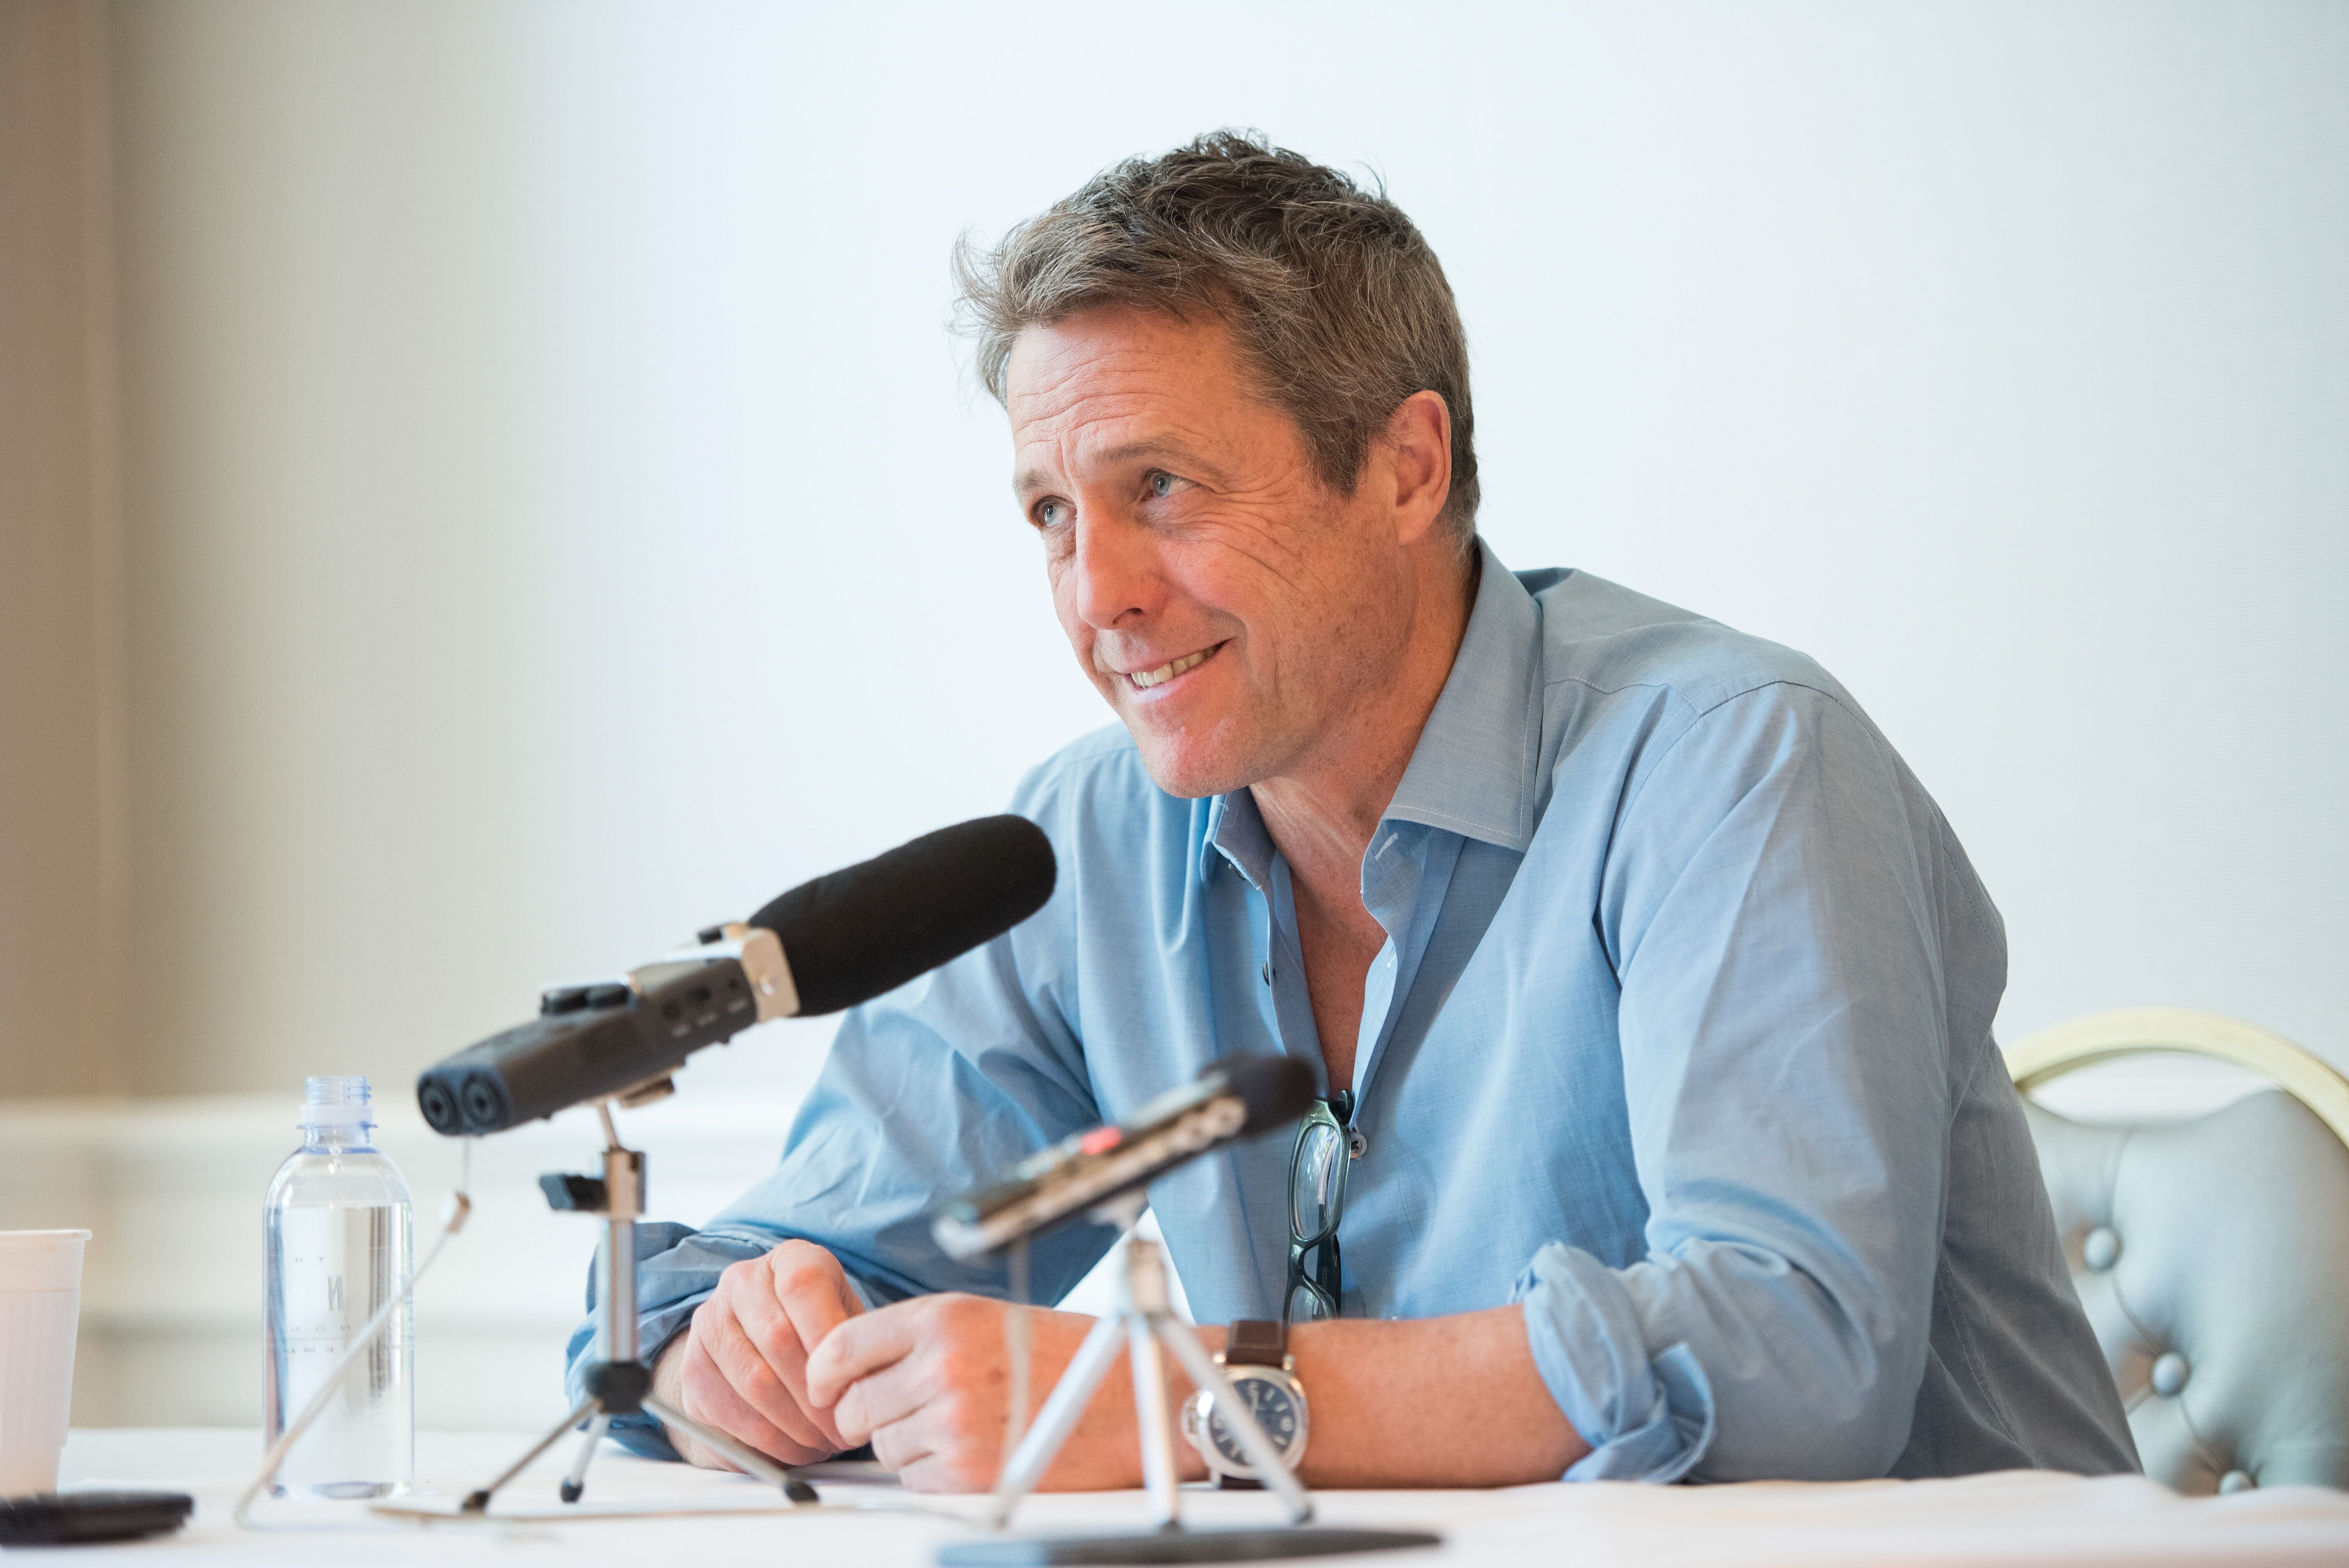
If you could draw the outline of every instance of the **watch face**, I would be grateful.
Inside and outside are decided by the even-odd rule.
[[[1231,1377],[1235,1388],[1283,1459],[1288,1460],[1298,1443],[1302,1423],[1299,1400],[1288,1387],[1278,1380],[1239,1369]],[[1245,1473],[1252,1472],[1253,1465],[1237,1438],[1218,1414],[1211,1414],[1206,1422],[1207,1435],[1216,1452],[1227,1464]]]

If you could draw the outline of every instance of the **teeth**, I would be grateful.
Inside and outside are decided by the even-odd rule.
[[[1192,654],[1149,671],[1133,673],[1128,677],[1135,686],[1145,689],[1165,682],[1202,663],[1213,650],[1209,649]]]

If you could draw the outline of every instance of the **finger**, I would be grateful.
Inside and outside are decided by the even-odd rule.
[[[774,1398],[789,1401],[791,1416],[774,1418],[791,1429],[798,1430],[802,1424],[821,1429],[832,1437],[830,1418],[812,1410],[806,1394],[805,1351],[786,1310],[761,1281],[760,1289],[738,1293],[730,1304],[746,1351],[729,1343],[724,1364],[733,1370],[739,1358],[743,1364],[744,1375],[758,1383],[757,1390],[745,1387],[744,1395],[764,1409]],[[748,1367],[748,1359],[753,1356],[765,1371],[762,1377]]]
[[[808,1357],[807,1390],[812,1403],[821,1407],[834,1407],[852,1384],[905,1358],[919,1342],[921,1325],[928,1314],[927,1298],[914,1298],[843,1320],[828,1334]]]
[[[907,1420],[935,1400],[943,1392],[926,1357],[916,1355],[905,1357],[854,1382],[832,1408],[834,1420],[844,1439],[853,1443],[876,1439],[878,1430]]]
[[[934,1493],[968,1493],[990,1491],[998,1478],[999,1448],[982,1448],[953,1436],[951,1419],[933,1406],[911,1418],[885,1427],[872,1438],[877,1458],[897,1473],[901,1483],[909,1491]]]
[[[797,1398],[777,1376],[772,1366],[733,1312],[713,1300],[709,1309],[696,1314],[695,1336],[739,1400],[777,1429],[797,1449],[830,1449],[826,1435],[809,1417]]]
[[[727,1379],[724,1373],[709,1354],[706,1344],[688,1343],[683,1382],[683,1410],[690,1419],[716,1429],[788,1465],[827,1456],[831,1450],[815,1451],[796,1441],[751,1407]]]
[[[850,1317],[863,1314],[864,1307],[837,1260],[830,1252],[809,1243],[787,1243],[766,1254],[775,1298],[788,1314],[802,1346],[811,1352],[834,1327]]]
[[[931,1459],[932,1453],[911,1422],[899,1422],[872,1432],[868,1437],[877,1461],[904,1479],[907,1471]]]
[[[740,1402],[709,1357],[706,1350],[690,1337],[676,1353],[680,1368],[678,1394],[678,1408],[686,1417],[698,1424],[728,1433],[764,1451],[773,1451],[786,1443],[781,1435]],[[707,1468],[738,1469],[727,1457],[699,1443],[689,1432],[670,1431],[671,1442],[695,1462]]]
[[[845,1446],[827,1408],[819,1405],[807,1393],[806,1362],[810,1349],[841,1322],[863,1309],[837,1261],[827,1252],[810,1243],[794,1242],[775,1248],[763,1258],[755,1286],[731,1294],[743,1330],[799,1408],[835,1448]]]

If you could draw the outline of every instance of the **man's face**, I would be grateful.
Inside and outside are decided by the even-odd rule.
[[[1378,486],[1365,483],[1350,498],[1322,484],[1294,420],[1256,395],[1220,323],[1106,306],[1020,334],[1009,359],[1007,387],[1019,504],[1043,541],[1057,612],[1081,667],[1134,736],[1146,768],[1161,788],[1181,798],[1219,793],[1292,772],[1371,707],[1402,656],[1413,602],[1409,568]]]

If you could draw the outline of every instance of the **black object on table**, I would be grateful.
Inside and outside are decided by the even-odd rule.
[[[155,1491],[78,1491],[0,1499],[0,1546],[64,1545],[133,1540],[178,1531],[193,1510],[193,1499],[186,1494]]]
[[[985,1538],[949,1543],[938,1552],[938,1562],[947,1568],[1041,1568],[1060,1564],[1161,1564],[1290,1560],[1315,1556],[1441,1545],[1441,1538],[1429,1532],[1308,1526],[1240,1529],[1171,1530],[1156,1533]]]

